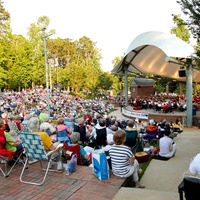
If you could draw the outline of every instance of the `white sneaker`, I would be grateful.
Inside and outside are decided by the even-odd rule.
[[[61,161],[57,162],[57,169],[58,171],[62,171],[63,169],[63,165]]]
[[[35,159],[32,159],[28,161],[29,166],[30,165],[35,163],[39,161]]]

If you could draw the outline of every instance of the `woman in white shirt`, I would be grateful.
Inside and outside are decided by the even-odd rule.
[[[176,152],[177,146],[172,139],[172,138],[169,137],[170,133],[170,129],[166,129],[164,135],[164,137],[160,138],[159,143],[159,147],[160,149],[159,154],[160,156],[170,158],[174,156]]]

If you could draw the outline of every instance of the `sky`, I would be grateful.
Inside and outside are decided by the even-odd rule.
[[[180,14],[183,19],[184,17],[179,4],[174,0],[55,0],[3,0],[3,7],[11,14],[11,27],[14,34],[20,34],[26,37],[27,30],[31,23],[36,23],[41,16],[48,16],[50,19],[50,24],[49,29],[55,29],[56,33],[54,37],[67,38],[74,40],[77,40],[82,37],[85,36],[89,38],[97,44],[97,48],[101,50],[102,57],[101,66],[104,71],[109,71],[113,69],[112,60],[117,57],[121,57],[126,51],[131,42],[139,35],[145,32],[152,31],[159,31],[167,33],[170,33],[171,28],[174,26],[172,14]]]

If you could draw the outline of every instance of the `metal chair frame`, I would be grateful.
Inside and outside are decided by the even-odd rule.
[[[17,156],[17,158],[13,160],[15,161],[11,168],[8,170],[8,164],[9,158],[6,156],[4,156],[0,155],[0,161],[3,166],[4,164],[4,170],[1,166],[0,168],[0,172],[1,171],[4,177],[8,177],[12,171],[13,169],[19,161],[23,153],[23,150],[19,152],[19,155],[15,153],[13,155],[12,160],[14,156]]]
[[[50,163],[53,157],[53,153],[54,153],[57,151],[59,151],[59,149],[52,151],[47,152],[44,147],[42,140],[39,134],[37,134],[29,132],[22,132],[20,136],[21,136],[23,146],[25,151],[26,157],[25,163],[20,176],[20,180],[22,183],[31,184],[39,186],[43,184],[45,182],[47,175],[49,171],[58,172],[63,172],[61,171],[50,169]],[[25,181],[23,178],[23,176],[29,160],[29,158],[38,160],[39,162],[40,160],[40,165],[41,169],[45,171],[43,178],[41,178],[40,182]],[[46,168],[44,168],[42,162],[43,162],[45,161],[48,163]]]

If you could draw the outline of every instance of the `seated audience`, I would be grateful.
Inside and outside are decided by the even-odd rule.
[[[8,117],[6,113],[2,113],[1,116],[4,123],[4,130],[8,132],[10,131],[8,120]]]
[[[170,129],[166,129],[164,133],[164,135],[161,139],[160,137],[159,144],[159,150],[160,148],[159,154],[160,156],[170,158],[174,156],[176,152],[177,147],[176,143],[174,143],[172,138],[169,137],[171,132],[170,133]]]
[[[143,133],[145,128],[144,127],[143,123],[142,123],[141,119],[135,119],[135,126],[137,130],[139,133]]]
[[[112,145],[111,149],[109,150],[109,154],[111,158],[112,171],[114,175],[122,178],[126,178],[132,176],[135,183],[135,187],[138,188],[144,188],[145,186],[140,183],[139,180],[138,173],[141,173],[141,169],[139,169],[139,165],[137,159],[136,161],[135,157],[129,147],[125,146],[124,143],[126,139],[126,134],[124,130],[120,130],[116,131],[113,138],[114,140],[115,145]]]
[[[8,150],[15,152],[21,151],[23,149],[22,144],[20,139],[15,139],[13,136],[18,134],[14,131],[8,132],[4,131],[5,143],[5,148]],[[1,118],[0,120],[0,129],[3,129],[4,127],[4,122]]]
[[[158,126],[154,121],[152,118],[150,121],[149,119],[149,123],[146,127],[146,132],[149,133],[156,133],[158,130]]]
[[[67,144],[70,146],[78,145],[80,146],[80,159],[81,158],[83,163],[85,164],[83,165],[88,165],[89,161],[90,161],[90,157],[85,150],[82,145],[80,145],[78,143],[80,140],[80,133],[78,132],[73,132],[71,135],[70,140],[72,144]]]
[[[107,132],[108,128],[106,128],[106,123],[105,119],[101,118],[97,120],[99,121],[98,122],[97,124],[93,129],[91,133],[91,135],[94,139],[95,146],[99,148],[103,147],[101,146],[105,146],[107,145],[106,138],[107,134],[108,134]]]
[[[192,174],[196,175],[200,175],[200,153],[198,153],[193,159],[190,164],[189,167],[189,172]]]
[[[182,126],[182,125],[179,119],[176,119],[175,123],[172,122],[172,125],[173,131],[181,133],[183,131]]]
[[[58,142],[54,143],[53,144],[49,136],[46,132],[43,131],[42,133],[40,130],[40,122],[38,117],[33,117],[29,119],[28,126],[29,130],[36,134],[40,135],[45,149],[47,151],[56,150],[57,148],[61,148],[63,145]],[[53,166],[53,161],[55,160],[57,163],[57,170],[61,171],[63,169],[62,160],[61,154],[60,151],[56,151],[53,156],[50,167],[52,168]]]
[[[43,131],[47,132],[49,136],[55,133],[56,132],[56,128],[50,123],[50,118],[48,114],[45,114],[43,121],[40,125],[40,130]]]
[[[58,122],[58,126],[56,127],[57,131],[61,131],[65,130],[68,137],[69,138],[70,138],[71,132],[70,128],[67,126],[65,124],[64,118],[60,118],[56,121]]]
[[[137,130],[135,126],[134,120],[130,119],[127,124],[126,130]]]
[[[90,126],[93,121],[91,114],[88,112],[87,112],[84,117],[83,117],[85,122],[87,122]]]

